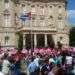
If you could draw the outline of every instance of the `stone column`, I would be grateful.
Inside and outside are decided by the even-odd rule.
[[[23,47],[24,49],[26,45],[26,41],[25,34],[23,34]]]
[[[45,34],[45,47],[47,47],[48,46],[47,41],[47,34]]]
[[[37,38],[35,33],[34,35],[34,48],[38,47],[37,46]]]

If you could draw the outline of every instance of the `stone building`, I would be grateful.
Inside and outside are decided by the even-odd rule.
[[[64,46],[69,46],[69,28],[66,21],[67,17],[66,0],[1,0],[0,18],[0,45],[3,47],[11,48],[12,47],[16,47],[17,45],[17,38],[18,40],[16,33],[21,31],[23,34],[23,47],[28,48],[35,47],[33,48],[38,47],[50,47],[54,45],[57,46],[57,42],[61,42],[63,45]]]

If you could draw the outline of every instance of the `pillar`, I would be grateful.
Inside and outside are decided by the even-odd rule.
[[[47,47],[48,46],[47,41],[47,34],[45,34],[45,47]]]
[[[37,46],[37,38],[35,33],[34,35],[34,48],[38,47]]]

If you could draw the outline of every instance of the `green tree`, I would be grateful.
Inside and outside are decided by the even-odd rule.
[[[74,47],[75,45],[75,27],[73,27],[70,29],[70,33],[69,37],[70,41],[69,40],[70,46]]]
[[[23,48],[23,36],[22,32],[19,32],[17,33],[18,37],[18,50],[22,50]]]

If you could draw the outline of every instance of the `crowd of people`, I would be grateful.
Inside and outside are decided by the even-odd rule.
[[[67,50],[67,48],[62,49],[64,50],[60,49],[59,51],[59,49],[43,48],[39,50],[37,47],[33,52],[30,50],[29,51],[25,49],[18,51],[14,49],[13,50],[9,50],[3,51],[5,52],[0,51],[0,75],[75,75],[75,52],[74,52],[71,50]]]

